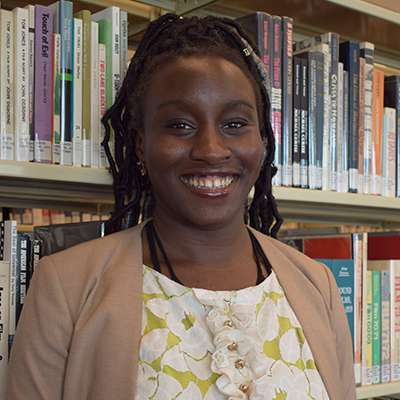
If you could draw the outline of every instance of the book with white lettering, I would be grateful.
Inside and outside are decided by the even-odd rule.
[[[28,31],[29,29],[28,38],[28,53],[29,75],[29,161],[34,161],[34,127],[33,123],[34,101],[34,57],[35,23],[35,5],[27,5],[25,8],[29,11],[28,20]]]
[[[9,294],[10,282],[9,284],[10,276],[10,262],[0,260],[0,399],[5,399],[5,389],[7,372],[9,348],[8,334],[9,328]]]
[[[53,94],[52,115],[53,119],[52,134],[52,150],[53,159],[52,160],[54,164],[60,164],[60,127],[61,123],[60,118],[60,99],[61,101],[60,92],[60,84],[61,80],[60,73],[61,51],[61,37],[59,33],[55,33],[52,35],[53,41]]]
[[[120,49],[120,78],[121,86],[127,72],[128,62],[128,15],[126,11],[120,10],[120,40],[121,44]]]
[[[14,19],[14,150],[14,159],[18,161],[29,161],[29,35],[29,13],[28,9],[17,7],[13,9]]]
[[[53,14],[51,8],[40,5],[35,5],[35,63],[34,86],[34,118],[35,162],[46,163],[51,163],[52,159],[52,121],[53,117],[52,110],[53,88],[53,69],[52,65],[53,59],[52,34],[53,20]]]
[[[17,221],[13,220],[4,221],[4,248],[3,261],[7,261],[10,262],[10,278],[9,301],[9,348],[11,349],[12,342],[15,334],[16,324],[16,264],[17,242]]]
[[[99,39],[101,41],[99,34],[100,29],[99,28],[102,24],[103,19],[101,22],[91,22],[91,68],[90,72],[91,78],[91,154],[90,156],[92,168],[99,168],[100,125],[99,96]],[[108,90],[109,98],[109,103],[106,104],[106,108],[111,106],[111,88],[109,84]],[[108,69],[110,74],[106,83],[112,83],[111,68]],[[107,20],[109,23],[111,26],[111,20]],[[110,63],[106,65],[110,67]]]
[[[83,24],[82,19],[77,18],[73,18],[72,40],[73,46],[72,61],[73,69],[72,78],[73,82],[72,87],[72,97],[73,101],[72,106],[72,133],[73,155],[73,166],[80,167],[82,166],[82,102],[83,104],[82,95],[83,84],[82,69],[83,45],[82,41],[83,39]]]
[[[384,107],[383,112],[382,146],[382,196],[391,197],[395,197],[396,191],[396,111],[394,108]]]
[[[106,46],[103,44],[99,44],[99,108],[100,114],[99,118],[101,119],[106,111]],[[104,138],[105,134],[105,129],[102,123],[100,122],[100,130],[101,133],[99,147],[99,168],[106,168],[107,164],[104,148],[101,144]]]
[[[14,72],[14,17],[12,12],[1,8],[0,13],[0,100],[0,159],[7,160],[14,160],[14,98],[13,94],[14,90],[13,86]]]
[[[386,383],[390,382],[390,275],[389,271],[383,270],[381,272],[381,382]]]
[[[389,271],[390,281],[390,344],[391,352],[390,350],[391,366],[391,382],[400,380],[400,260],[368,260],[368,269],[370,270]]]

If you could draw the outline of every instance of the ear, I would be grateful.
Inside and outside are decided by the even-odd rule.
[[[136,130],[135,137],[136,149],[136,153],[138,157],[141,161],[145,162],[145,138],[143,132],[137,131]]]

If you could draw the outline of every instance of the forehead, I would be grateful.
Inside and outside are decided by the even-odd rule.
[[[146,97],[153,100],[157,99],[161,100],[166,97],[182,97],[187,98],[194,97],[219,97],[223,96],[227,97],[240,98],[249,102],[256,103],[256,97],[254,87],[240,68],[236,65],[223,58],[206,56],[200,57],[198,56],[194,57],[179,57],[158,68],[151,80]]]

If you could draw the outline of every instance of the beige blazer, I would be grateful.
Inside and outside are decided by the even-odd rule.
[[[142,289],[142,250],[140,226],[80,245],[41,260],[34,275],[17,329],[11,354],[6,389],[6,400],[134,400],[135,393],[141,329]],[[334,278],[327,268],[293,249],[258,232],[254,232],[270,262],[302,327],[331,400],[356,400],[353,368],[352,345],[346,316]]]

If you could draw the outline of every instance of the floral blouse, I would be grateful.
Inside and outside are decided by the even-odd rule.
[[[217,291],[189,288],[177,283],[148,267],[143,268],[143,297],[142,328],[136,396],[136,400],[168,400],[172,399],[193,400],[228,400],[240,399],[263,400],[330,400],[298,320],[289,304],[274,272],[259,285],[236,291]]]

